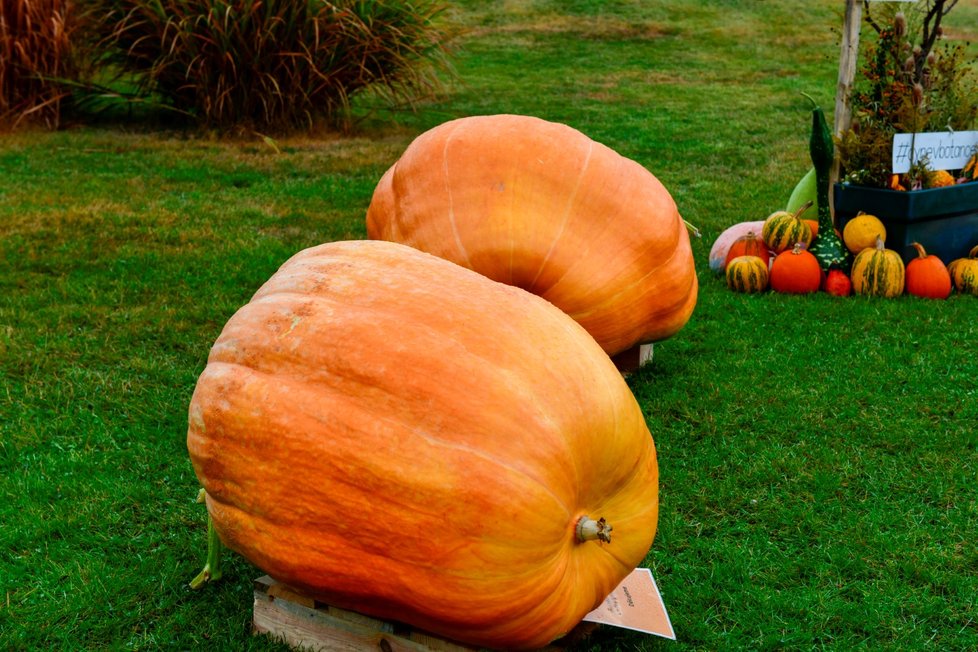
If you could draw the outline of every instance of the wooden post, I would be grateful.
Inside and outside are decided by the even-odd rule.
[[[833,134],[838,137],[849,128],[851,121],[851,93],[857,65],[860,33],[863,11],[863,0],[846,0],[846,9],[842,32],[840,61],[833,122]],[[829,202],[834,224],[834,186],[839,177],[840,166],[837,147],[829,176]]]
[[[846,0],[847,4],[842,34],[841,52],[834,115],[834,132],[837,137],[850,126],[851,112],[850,96],[855,76],[857,64],[860,33],[863,11],[863,0]]]

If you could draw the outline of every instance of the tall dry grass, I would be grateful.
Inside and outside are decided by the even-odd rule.
[[[354,94],[371,86],[390,101],[405,102],[430,93],[439,87],[437,71],[447,62],[447,35],[438,23],[444,7],[435,1],[398,2],[378,0],[356,0],[331,3],[320,0],[119,0],[108,17],[113,29],[103,45],[112,49],[112,60],[120,71],[132,75],[142,93],[156,96],[176,110],[192,114],[204,125],[219,127],[285,128],[309,126],[322,118],[332,119],[344,110]]]
[[[74,37],[80,30],[83,20],[79,4],[70,0],[0,0],[0,127],[13,128],[29,122],[38,123],[55,129],[60,123],[63,103],[70,94],[62,80],[78,79],[81,64],[76,51]]]

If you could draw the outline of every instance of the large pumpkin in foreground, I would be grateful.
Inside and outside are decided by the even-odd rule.
[[[698,287],[687,229],[669,192],[647,169],[570,127],[528,116],[495,115],[463,118],[447,122],[419,136],[379,181],[367,213],[367,231],[370,238],[403,243],[463,265],[495,280],[517,286],[547,299],[581,324],[610,355],[640,343],[662,340],[682,329],[694,309]]]
[[[297,253],[230,319],[212,349],[190,404],[188,445],[194,468],[206,491],[208,510],[221,541],[277,580],[334,605],[401,621],[471,644],[507,648],[536,648],[567,632],[645,558],[657,524],[657,469],[654,445],[639,407],[610,358],[578,324],[538,296],[488,279],[445,260],[395,243],[363,241],[325,244]]]

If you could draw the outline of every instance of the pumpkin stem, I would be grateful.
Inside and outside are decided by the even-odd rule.
[[[576,526],[576,537],[578,542],[582,543],[592,540],[599,540],[608,543],[612,542],[610,534],[613,528],[606,521],[603,517],[596,521],[585,515],[578,520]]]
[[[191,589],[199,589],[207,582],[219,580],[223,574],[221,559],[224,547],[214,527],[212,519],[208,513],[207,535],[208,551],[205,566],[199,574],[191,580],[190,585]],[[203,503],[206,496],[205,490],[201,489],[196,502]]]
[[[701,238],[702,234],[699,229],[683,218],[681,218],[683,222],[687,228],[692,234],[695,238]]]
[[[910,243],[916,250],[919,258],[926,258],[927,254],[925,249],[921,243],[915,242]]]
[[[796,218],[800,218],[802,214],[804,214],[809,208],[813,206],[814,203],[811,199],[804,204],[798,208],[798,210],[792,216]]]

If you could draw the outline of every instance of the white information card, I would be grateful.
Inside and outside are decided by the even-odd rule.
[[[912,163],[926,159],[928,168],[932,170],[961,170],[978,150],[978,131],[960,131],[958,132],[933,132],[896,134],[893,141],[892,162],[892,172],[898,174],[908,172]]]
[[[586,621],[625,628],[676,640],[674,632],[662,598],[650,570],[645,568],[638,568],[632,571],[605,600],[601,605],[582,619]]]

